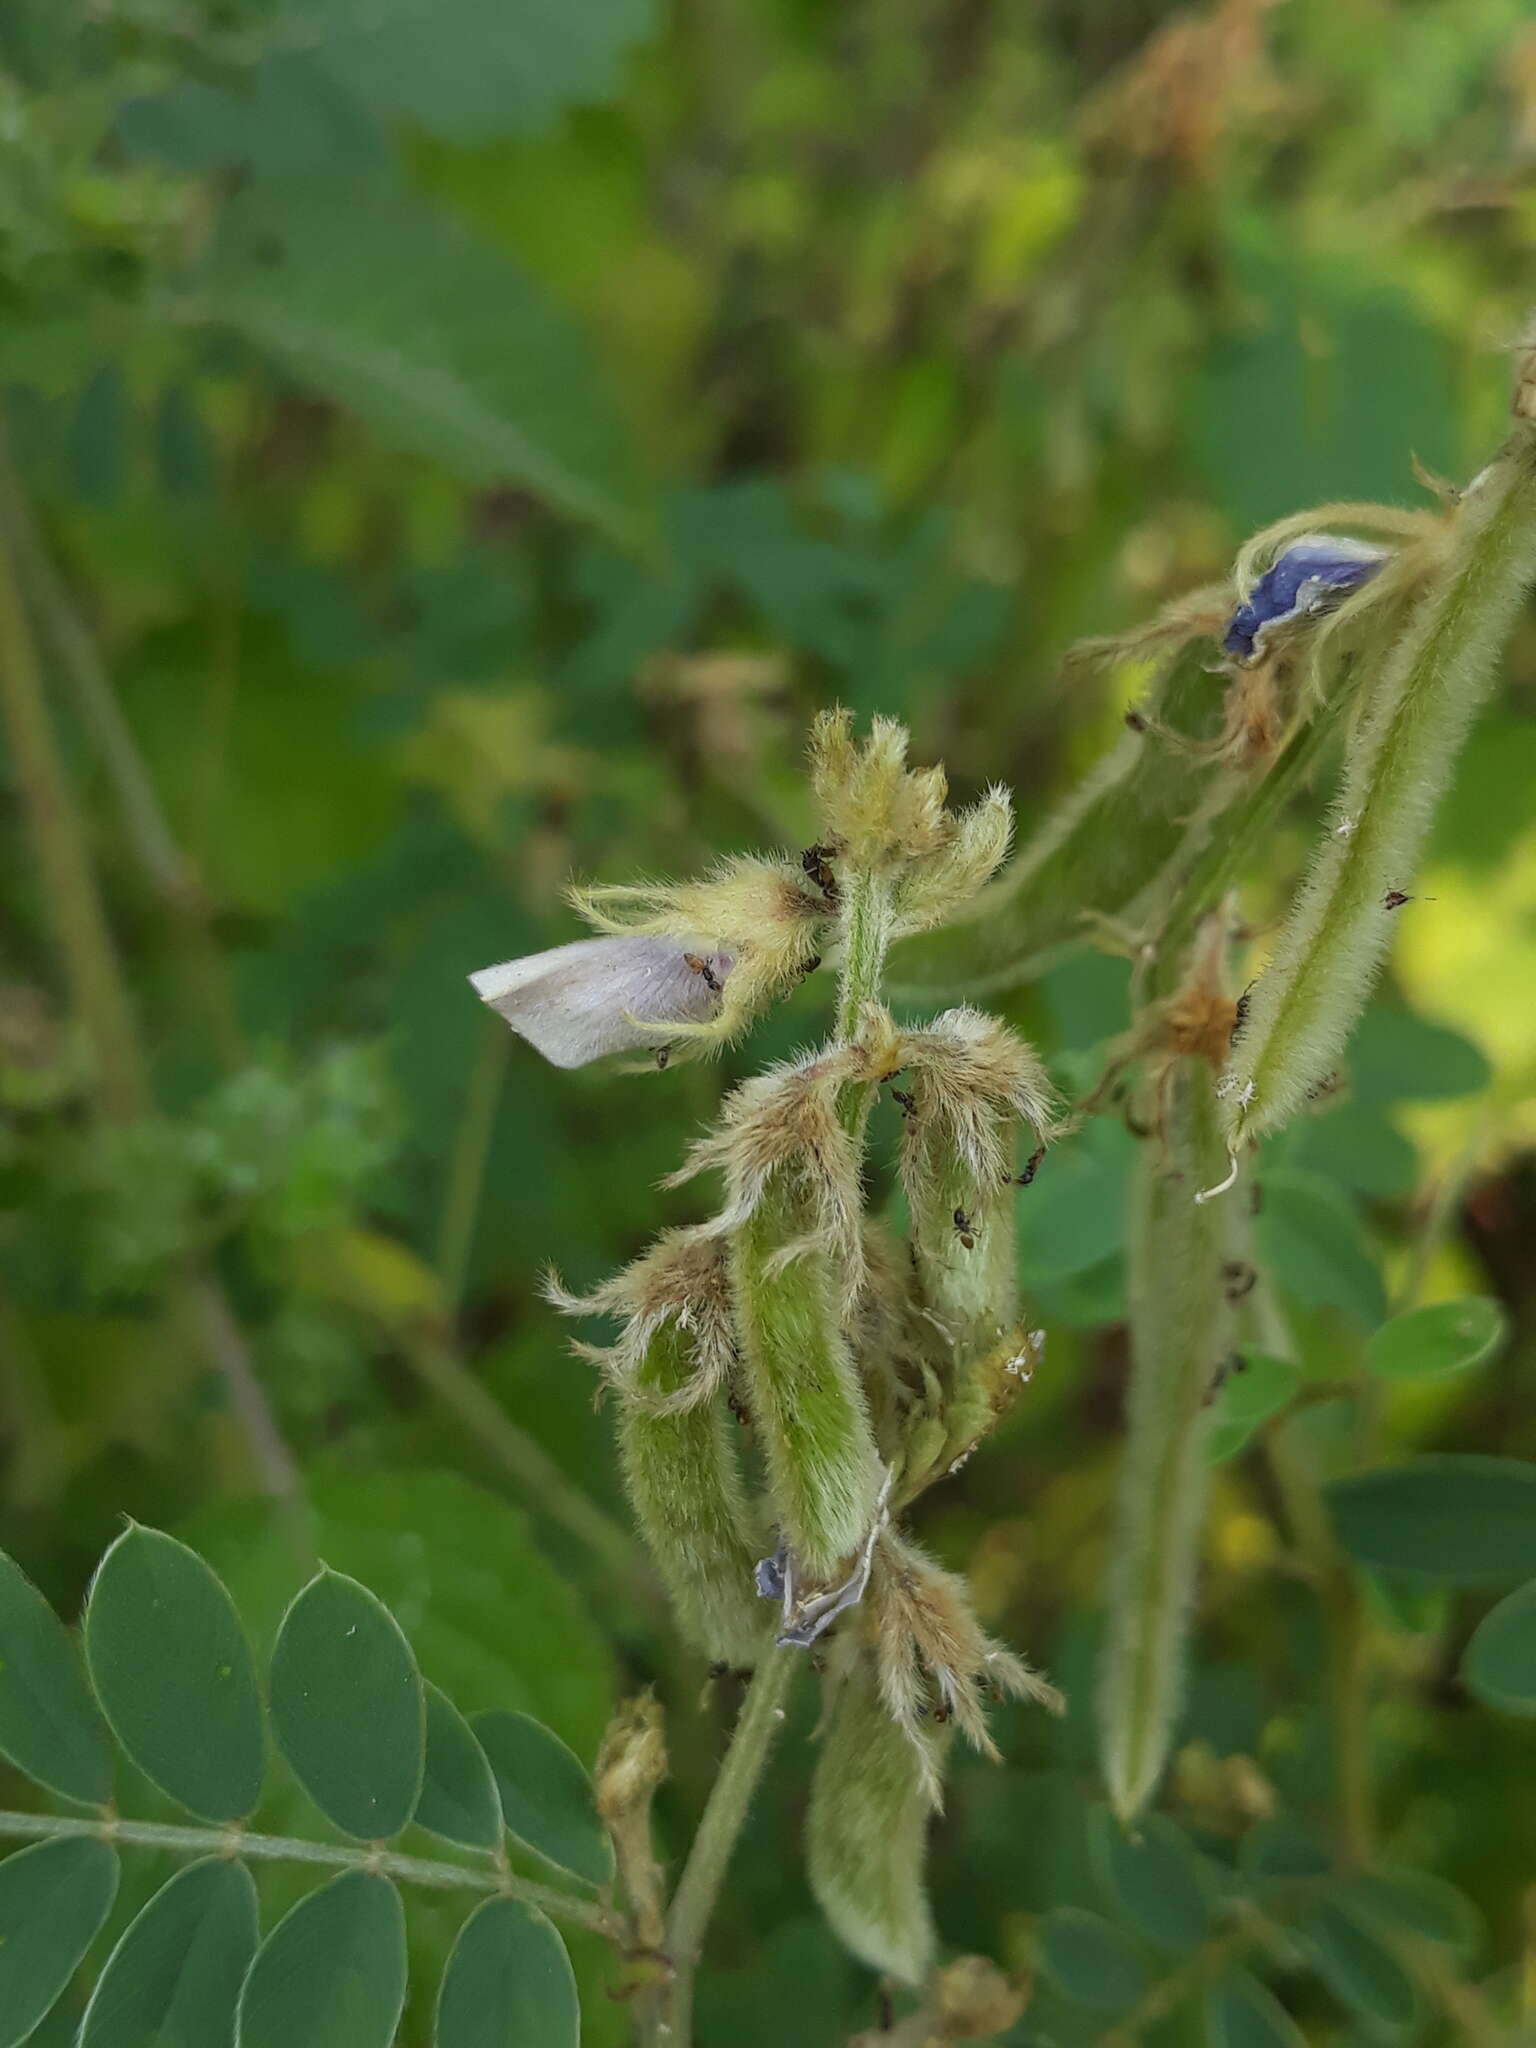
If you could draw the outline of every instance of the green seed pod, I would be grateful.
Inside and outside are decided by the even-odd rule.
[[[1051,1128],[1051,1086],[1033,1049],[998,1020],[964,1007],[942,1014],[928,1028],[904,1036],[900,1055],[912,1073],[900,1160],[918,1293],[929,1321],[943,1335],[954,1365],[960,1369],[993,1347],[1016,1320],[1018,1303],[1013,1211],[1014,1138],[1021,1122],[1028,1128],[1031,1145]]]
[[[881,1470],[858,1372],[841,1323],[839,1277],[815,1230],[815,1208],[796,1186],[802,1174],[793,1164],[772,1173],[754,1207],[731,1238],[730,1271],[740,1355],[752,1425],[764,1455],[773,1512],[804,1573],[828,1579],[868,1538],[879,1501]]]
[[[1396,914],[1404,907],[1427,833],[1472,718],[1494,682],[1499,656],[1536,569],[1536,431],[1525,422],[1463,500],[1442,565],[1369,691],[1328,825],[1271,961],[1256,989],[1222,1089],[1231,1139],[1259,1136],[1284,1124],[1335,1068],[1389,947]]]
[[[811,1789],[806,1833],[808,1874],[814,1896],[840,1940],[869,1967],[914,1985],[924,1978],[934,1948],[934,1934],[924,1880],[927,1829],[932,1806],[912,1742],[889,1717],[880,1699],[874,1675],[862,1657],[842,1682],[829,1709]],[[927,1733],[920,1739],[937,1751],[942,1737]]]
[[[1161,1774],[1182,1692],[1187,1628],[1206,1490],[1202,1442],[1209,1419],[1208,1395],[1230,1353],[1232,1316],[1224,1274],[1231,1207],[1199,1205],[1194,1194],[1224,1168],[1225,1156],[1212,1068],[1203,1060],[1185,1056],[1168,1071],[1162,1133],[1141,1145],[1132,1193],[1129,1285],[1132,1361],[1108,1591],[1109,1621],[1099,1699],[1102,1768],[1114,1810],[1127,1823],[1141,1810]]]
[[[665,1233],[643,1256],[585,1297],[570,1294],[553,1274],[546,1280],[545,1295],[566,1314],[610,1316],[622,1325],[619,1340],[609,1348],[577,1343],[572,1349],[598,1366],[617,1399],[621,1462],[638,1523],[688,1634],[711,1659],[737,1665],[754,1663],[763,1646],[765,1627],[755,1588],[755,1566],[763,1545],[743,1488],[726,1403],[736,1354],[724,1247],[707,1232],[681,1230]]]
[[[683,1408],[657,1406],[687,1389],[697,1376],[692,1336],[670,1320],[654,1334],[619,1395],[618,1435],[622,1466],[636,1518],[689,1638],[712,1660],[743,1667],[755,1663],[765,1639],[764,1613],[754,1591],[754,1566],[762,1547],[750,1540],[751,1523],[723,1393]]]

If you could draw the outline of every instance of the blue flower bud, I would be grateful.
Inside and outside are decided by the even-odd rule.
[[[1358,587],[1374,576],[1388,557],[1389,550],[1347,538],[1320,534],[1304,536],[1285,550],[1255,584],[1229,619],[1222,643],[1224,652],[1248,661],[1260,653],[1269,631],[1322,609],[1331,600]]]

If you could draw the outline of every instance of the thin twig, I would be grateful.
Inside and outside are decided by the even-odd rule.
[[[187,1284],[187,1301],[208,1351],[223,1378],[231,1406],[242,1429],[264,1490],[277,1501],[295,1502],[301,1495],[301,1479],[296,1463],[276,1423],[259,1380],[244,1337],[222,1289],[205,1274],[195,1273]]]

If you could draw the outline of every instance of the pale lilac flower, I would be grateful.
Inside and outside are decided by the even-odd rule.
[[[591,938],[484,969],[468,977],[477,994],[551,1063],[562,1068],[576,1068],[612,1053],[664,1046],[671,1027],[709,1023],[715,1016],[733,957],[671,938],[637,934]]]

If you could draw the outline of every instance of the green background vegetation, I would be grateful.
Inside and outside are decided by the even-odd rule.
[[[12,0],[0,17],[0,323],[5,551],[37,643],[73,831],[91,857],[133,1014],[116,1022],[71,995],[80,916],[35,858],[33,766],[0,746],[0,1541],[68,1613],[125,1513],[181,1533],[218,1566],[267,1637],[300,1573],[276,1492],[307,1495],[318,1553],[390,1602],[431,1679],[465,1709],[524,1708],[588,1758],[622,1688],[659,1683],[675,1762],[658,1814],[666,1854],[684,1849],[733,1700],[681,1652],[636,1569],[605,1419],[536,1283],[547,1261],[586,1286],[705,1199],[654,1190],[731,1079],[827,1028],[822,974],[721,1063],[644,1076],[549,1072],[472,999],[468,970],[575,936],[564,879],[695,872],[722,849],[805,843],[802,732],[820,703],[900,715],[961,794],[1008,781],[1026,829],[1118,733],[1127,680],[1059,680],[1063,651],[1217,575],[1254,525],[1331,496],[1424,502],[1411,461],[1462,482],[1499,440],[1536,237],[1536,38],[1524,0],[1234,0],[1178,12],[1133,0],[735,0],[534,0],[365,8],[343,0],[131,0],[101,9]],[[1392,1301],[1495,1295],[1511,1333],[1484,1363],[1381,1395],[1382,1448],[1531,1456],[1536,1293],[1531,941],[1536,930],[1536,622],[1468,753],[1341,1098],[1265,1151],[1260,1243],[1297,1334],[1307,1399],[1289,1430],[1325,1479],[1353,1458],[1362,1342]],[[1020,1205],[1020,1251],[1047,1358],[1004,1431],[923,1509],[921,1537],[972,1577],[982,1617],[1069,1691],[1066,1719],[1007,1709],[1002,1768],[961,1760],[932,1861],[942,1940],[1042,1974],[1017,2040],[1096,2040],[1205,1939],[1204,1909],[1157,1928],[1104,1863],[1091,1690],[1123,1374],[1124,1130],[1098,1121],[1054,1155]],[[1473,1488],[1415,1577],[1365,1576],[1370,1807],[1384,1854],[1459,1885],[1486,1926],[1466,1965],[1507,2019],[1529,1998],[1536,1753],[1528,1723],[1473,1703],[1455,1674],[1473,1624],[1536,1560],[1459,1571],[1454,1549],[1484,1498]],[[1197,1666],[1167,1809],[1194,1840],[1227,1851],[1265,1810],[1326,1843],[1340,1816],[1323,1608],[1292,1565],[1271,1468],[1234,1391],[1206,1548]],[[873,2019],[872,1988],[816,1921],[797,1848],[808,1753],[789,1740],[748,1829],[699,1999],[705,2043],[823,2048]],[[1124,962],[1085,951],[1004,1004],[1077,1092],[1126,1018]],[[1322,1971],[1286,1992],[1313,2041],[1363,2041],[1373,1999]],[[1318,793],[1278,833],[1244,906],[1262,936],[1304,858]],[[625,2037],[595,1942],[575,1939],[589,2042]],[[283,1440],[255,1457],[230,1390],[252,1372]],[[439,1957],[461,1912],[429,1904],[412,1939]],[[1146,2039],[1200,2038],[1178,1999]],[[1410,2032],[1470,2039],[1431,2002]],[[260,1874],[267,1913],[293,1880]]]

